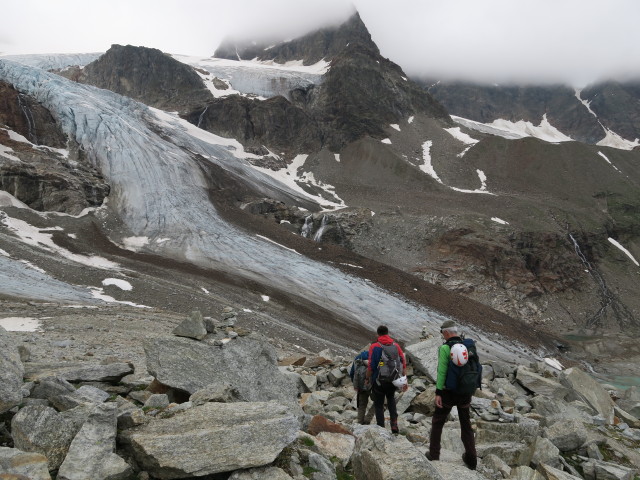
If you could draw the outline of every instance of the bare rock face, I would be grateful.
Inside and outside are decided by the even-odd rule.
[[[117,408],[115,403],[95,405],[90,415],[71,443],[67,454],[58,472],[57,480],[82,480],[88,478],[96,480],[113,480],[130,478],[132,471],[130,466],[120,457],[114,453],[116,444],[116,418]]]
[[[0,474],[0,478],[18,479],[23,478],[34,480],[51,480],[47,466],[47,458],[40,454],[24,452],[18,449],[4,447],[0,447],[0,471],[10,476],[8,478]]]
[[[64,148],[66,144],[66,137],[59,128],[51,113],[28,96],[20,93],[10,85],[4,82],[0,82],[0,125],[5,125],[21,135],[34,144],[39,145],[45,145],[55,148]]]
[[[248,59],[272,60],[279,64],[294,60],[303,60],[304,65],[312,65],[323,59],[330,59],[340,52],[348,43],[359,43],[369,46],[377,51],[377,47],[373,42],[369,33],[357,12],[349,20],[338,26],[323,28],[302,37],[266,49],[268,45],[264,45],[251,41],[239,41],[233,38],[226,38],[215,52],[214,57],[236,60],[239,58]]]
[[[16,448],[28,452],[40,453],[48,459],[48,468],[55,471],[63,462],[71,443],[86,417],[82,418],[83,408],[79,407],[77,412],[71,411],[59,413],[52,408],[44,406],[27,406],[19,411],[12,419],[12,437]]]
[[[247,401],[277,400],[286,403],[296,403],[297,390],[295,381],[280,372],[277,366],[277,358],[274,348],[260,337],[252,335],[238,338],[220,346],[181,337],[168,337],[149,340],[144,345],[148,370],[160,383],[192,394],[206,387],[215,386],[230,386],[237,390],[240,397]]]
[[[426,457],[403,436],[394,436],[389,432],[377,427],[370,429],[356,439],[355,451],[352,458],[354,474],[357,479],[378,480],[387,480],[396,479],[415,480],[428,478],[436,480],[444,479]]]
[[[55,211],[78,215],[84,208],[100,205],[109,192],[109,187],[98,172],[84,160],[84,154],[73,141],[68,141],[50,112],[28,96],[20,93],[4,82],[0,82],[0,142],[7,154],[0,157],[0,189],[8,192],[31,208],[41,211]],[[16,138],[10,131],[25,138]]]
[[[280,96],[264,100],[257,100],[236,95],[211,101],[205,108],[193,112],[185,118],[201,128],[219,135],[238,139],[249,150],[257,151],[264,144],[278,152],[318,151],[322,144],[321,132],[318,123],[309,113]]]
[[[297,419],[285,407],[274,402],[239,403],[209,403],[192,408],[169,419],[160,419],[125,432],[123,440],[132,448],[137,463],[156,478],[167,479],[193,477],[269,465],[286,446],[295,440],[298,429]]]
[[[183,113],[189,112],[214,98],[195,71],[190,67],[181,63],[157,49],[141,47],[113,45],[110,49],[100,58],[86,66],[82,75],[76,79],[80,82],[107,89],[161,109]]]
[[[600,415],[605,419],[608,424],[612,424],[614,419],[614,410],[615,404],[606,390],[592,377],[579,368],[575,367],[562,372],[560,375],[560,382],[568,388],[574,391],[577,396],[591,407]]]

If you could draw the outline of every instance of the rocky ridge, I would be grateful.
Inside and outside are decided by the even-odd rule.
[[[278,354],[269,340],[238,325],[236,312],[228,307],[216,317],[204,317],[196,311],[186,318],[172,320],[150,338],[132,342],[144,346],[145,358],[128,363],[129,351],[123,347],[109,358],[85,356],[83,361],[41,362],[40,344],[47,334],[33,344],[20,342],[25,333],[0,331],[2,365],[15,364],[15,370],[4,370],[0,401],[3,410],[0,431],[0,472],[35,479],[117,479],[223,478],[228,479],[274,478],[279,479],[439,479],[455,477],[474,479],[633,479],[640,469],[640,392],[636,387],[623,391],[599,384],[578,367],[563,369],[556,360],[524,365],[484,361],[483,389],[474,394],[472,410],[480,461],[477,472],[468,471],[460,459],[462,449],[455,411],[443,434],[443,454],[440,461],[430,463],[423,454],[427,448],[434,397],[435,352],[440,341],[425,332],[420,341],[406,346],[410,389],[397,397],[400,432],[399,436],[377,426],[356,424],[354,391],[348,373],[354,351],[337,354],[330,349],[315,352],[279,342]],[[169,362],[179,345],[183,362]],[[264,354],[250,355],[256,348]]]
[[[611,131],[631,143],[640,140],[640,127],[639,118],[635,106],[640,96],[637,81],[607,81],[595,83],[579,89],[564,85],[484,85],[465,82],[454,82],[426,80],[416,80],[453,115],[483,123],[490,123],[502,119],[513,122],[526,121],[538,127],[545,116],[550,124],[564,134],[574,140],[591,144],[597,144],[605,140]]]
[[[154,107],[169,111],[177,111],[182,114],[190,112],[195,108],[213,99],[211,92],[207,89],[196,72],[190,68],[157,49],[142,47],[113,45],[106,53],[81,69],[61,69],[60,74],[75,81],[92,85],[119,93]]]

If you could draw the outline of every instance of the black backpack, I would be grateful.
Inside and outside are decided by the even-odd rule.
[[[481,387],[482,370],[475,343],[472,339],[465,339],[446,343],[451,347],[457,343],[461,343],[467,348],[468,356],[468,360],[465,365],[461,366],[456,365],[453,361],[449,360],[445,387],[457,394],[462,395],[469,396],[474,394],[477,388]]]
[[[354,387],[360,391],[365,391],[371,388],[371,384],[366,382],[367,365],[367,361],[357,357],[354,361],[354,368],[353,383]]]
[[[390,345],[383,345],[380,343],[377,344],[382,348],[381,358],[378,365],[378,375],[376,381],[378,385],[391,383],[401,376],[402,368],[402,362],[400,358],[397,345],[394,343]]]

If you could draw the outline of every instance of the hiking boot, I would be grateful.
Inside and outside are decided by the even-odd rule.
[[[476,470],[477,464],[477,458],[468,456],[467,456],[466,452],[462,454],[462,459],[465,465],[471,470]]]
[[[430,461],[437,461],[439,460],[439,456],[432,455],[428,450],[425,454],[426,458]]]
[[[398,425],[397,420],[391,420],[391,432],[395,434],[399,433],[399,429]]]

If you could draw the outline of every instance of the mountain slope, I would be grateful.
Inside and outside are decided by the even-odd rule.
[[[568,121],[585,139],[605,131],[587,105],[569,89],[512,89],[505,98],[518,102],[513,114],[497,89],[481,96],[493,112],[514,119],[533,111],[531,126],[541,124],[549,143],[528,136],[529,124],[520,135],[459,118],[451,119],[445,109],[388,60],[363,35],[357,18],[346,25],[297,39],[281,51],[293,52],[285,59],[310,64],[331,45],[338,47],[355,24],[358,40],[344,45],[314,67],[275,64],[267,54],[262,61],[194,60],[203,83],[216,96],[183,115],[192,124],[113,94],[63,82],[45,94],[39,90],[56,79],[6,66],[6,80],[50,109],[66,135],[76,138],[87,161],[101,171],[111,186],[105,236],[120,245],[135,241],[145,243],[140,252],[203,269],[235,287],[244,286],[300,311],[306,328],[320,328],[325,321],[359,333],[391,318],[398,331],[410,336],[423,321],[434,326],[438,314],[407,303],[407,299],[454,314],[471,325],[510,336],[539,336],[542,329],[555,334],[606,335],[595,355],[611,354],[617,344],[608,337],[639,330],[638,272],[635,259],[640,257],[637,151],[625,151],[571,141],[552,128],[557,120]],[[60,109],[59,100],[73,106],[68,114]],[[83,95],[94,100],[84,107],[78,100]],[[136,77],[141,91],[146,73]],[[314,50],[318,38],[323,38],[322,48]],[[501,315],[478,301],[512,317]]]
[[[640,126],[638,122],[637,106],[640,101],[640,91],[636,82],[608,82],[592,85],[580,90],[564,85],[484,85],[465,82],[439,82],[421,79],[419,83],[453,115],[483,123],[491,123],[503,120],[510,122],[529,122],[535,127],[545,120],[565,135],[576,141],[620,148],[631,149],[640,143]]]

